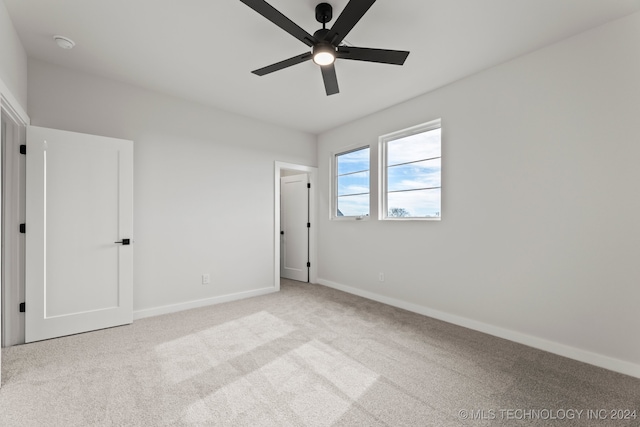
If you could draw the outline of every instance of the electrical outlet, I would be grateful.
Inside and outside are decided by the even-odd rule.
[[[383,272],[380,272],[379,275],[379,280],[380,282],[384,282],[385,281],[385,277]]]
[[[210,274],[207,273],[202,275],[202,284],[210,284]]]

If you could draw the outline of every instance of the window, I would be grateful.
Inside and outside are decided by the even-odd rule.
[[[380,213],[380,219],[440,219],[441,211],[441,127],[440,120],[427,123],[380,137],[380,170],[381,176]]]
[[[370,208],[370,148],[366,146],[334,155],[334,168],[335,172],[334,179],[334,204],[332,218],[347,217],[364,217],[369,216]]]

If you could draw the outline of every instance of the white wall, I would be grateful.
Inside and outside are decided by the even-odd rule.
[[[135,242],[134,311],[150,314],[158,311],[143,311],[165,306],[274,287],[274,161],[316,166],[316,136],[285,129],[109,80],[91,76],[29,59],[29,114],[34,125],[134,140],[135,198],[134,214]],[[210,273],[212,284],[207,286],[201,284],[202,273]]]
[[[0,89],[3,83],[13,96],[19,105],[13,105],[14,109],[20,107],[27,108],[27,55],[19,39],[7,10],[3,1],[0,0]]]
[[[640,214],[640,14],[635,14],[488,70],[319,136],[318,160],[320,172],[319,282],[382,300],[622,372],[640,376],[640,227],[638,221]],[[329,221],[330,152],[358,143],[377,144],[377,136],[441,117],[443,126],[443,218],[441,222]],[[385,283],[378,282],[378,272],[385,272]]]

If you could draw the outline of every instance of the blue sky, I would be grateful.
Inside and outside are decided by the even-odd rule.
[[[348,195],[345,197],[338,197],[338,204],[337,208],[346,216],[352,216],[369,215],[369,190],[370,177],[369,166],[370,150],[367,146],[367,148],[338,156],[337,169],[338,175],[349,174],[338,178],[338,196],[343,196]]]

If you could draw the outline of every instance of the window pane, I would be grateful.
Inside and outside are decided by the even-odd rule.
[[[364,172],[356,173],[338,177],[338,196],[369,193],[369,171]]]
[[[441,159],[437,159],[407,164],[388,168],[388,191],[393,191],[439,187],[441,186]]]
[[[335,182],[335,206],[336,211],[333,214],[338,217],[368,216],[370,211],[370,147],[365,147],[356,150],[335,155],[335,159],[336,175],[334,176]]]
[[[431,190],[422,190],[392,193],[388,193],[388,217],[440,217],[440,189],[433,189]]]
[[[390,166],[414,161],[440,157],[441,153],[440,145],[441,129],[440,128],[412,135],[407,137],[401,138],[387,142],[387,165]]]
[[[370,149],[367,147],[362,149],[348,153],[336,155],[337,171],[337,175],[343,175],[348,173],[364,171],[368,171],[369,169]]]
[[[336,216],[369,216],[369,194],[365,195],[349,196],[342,196],[337,198],[337,209]]]

